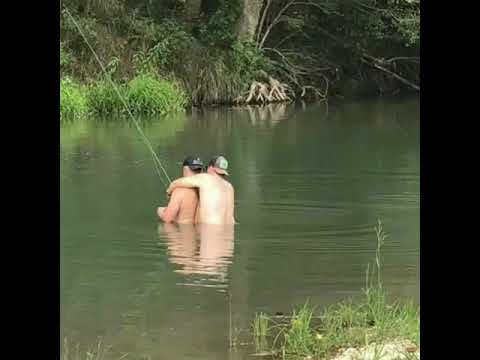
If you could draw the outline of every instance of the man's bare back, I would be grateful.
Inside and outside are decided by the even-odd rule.
[[[180,187],[195,188],[199,189],[200,200],[198,218],[198,223],[211,224],[235,224],[234,213],[234,190],[232,185],[218,174],[213,174],[209,172],[196,175],[189,177],[180,178],[171,183],[167,191],[169,193]]]
[[[234,191],[233,187],[230,183],[218,176],[209,174],[199,174],[201,175],[206,175],[201,179],[202,183],[199,187],[200,197],[199,213],[198,215],[199,223],[210,224],[234,224]]]
[[[167,208],[158,208],[157,212],[160,218],[165,222],[175,222],[181,224],[194,224],[196,217],[196,211],[199,203],[198,192],[196,189],[182,188],[177,188],[172,194],[172,195]]]
[[[181,224],[195,224],[197,216],[196,214],[199,202],[198,190],[193,188],[178,188],[172,193],[167,207],[160,207],[157,209],[157,213],[160,219],[167,223],[175,222]],[[184,177],[192,176],[201,171],[203,164],[200,159],[189,156],[184,160],[182,169]]]

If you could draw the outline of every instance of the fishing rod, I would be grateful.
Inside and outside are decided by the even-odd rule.
[[[118,88],[112,80],[109,73],[107,72],[105,67],[83,32],[80,26],[65,5],[64,5],[62,13],[67,14],[77,29],[97,61],[101,68],[104,74],[114,89],[121,101],[139,133],[142,139],[151,153],[154,161],[156,171],[165,187],[167,187],[166,183],[162,177],[160,170],[160,168],[170,184],[172,182],[156,153],[153,148],[153,147],[130,110],[125,100],[122,96]]]

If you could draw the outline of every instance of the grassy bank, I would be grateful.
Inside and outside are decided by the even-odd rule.
[[[257,103],[336,96],[344,97],[389,95],[419,90],[420,78],[420,10],[419,1],[382,1],[364,0],[349,2],[330,0],[315,2],[225,0],[221,1],[136,1],[110,0],[106,2],[69,0],[62,3],[60,22],[60,55],[61,75],[69,77],[84,85],[100,87],[102,91],[104,73],[96,60],[96,55],[104,63],[110,76],[125,87],[140,73],[147,71],[162,79],[175,79],[191,104],[195,106],[240,103]],[[104,111],[111,110],[113,102],[95,104]],[[149,99],[148,105],[158,106],[159,101]],[[158,113],[156,108],[147,111]],[[142,113],[147,103],[142,103]]]
[[[382,285],[381,276],[381,247],[385,238],[381,223],[376,227],[378,244],[374,271],[367,270],[366,285],[363,298],[355,302],[350,299],[330,307],[317,314],[314,307],[307,303],[294,311],[291,316],[270,316],[263,313],[257,314],[254,320],[253,327],[256,349],[259,354],[271,354],[282,358],[352,359],[356,357],[374,359],[418,359],[420,340],[420,308],[412,302],[387,302],[388,293]],[[396,351],[391,349],[393,344],[398,344]]]
[[[115,82],[115,88],[108,79],[102,79],[89,85],[81,85],[67,77],[63,78],[60,85],[61,93],[60,111],[62,120],[76,119],[90,114],[101,115],[117,115],[126,114],[126,110],[122,100],[123,99],[132,113],[136,115],[163,115],[173,112],[183,111],[188,102],[185,93],[178,83],[158,77],[149,73],[145,73],[136,76],[128,82]]]

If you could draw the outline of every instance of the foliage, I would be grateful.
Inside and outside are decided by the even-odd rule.
[[[87,104],[90,111],[99,115],[103,115],[119,113],[124,111],[124,105],[113,85],[108,79],[104,78],[96,82],[88,88],[87,97]],[[124,84],[117,84],[117,90],[124,99],[128,90]]]
[[[171,71],[180,66],[188,57],[194,41],[191,35],[187,33],[183,27],[173,20],[166,20],[159,24],[154,24],[150,26],[150,30],[149,36],[153,44],[147,51],[139,51],[134,57],[135,66],[138,73],[158,71],[158,70]]]
[[[117,83],[113,83],[106,78],[96,82],[89,88],[87,97],[88,101],[88,107],[91,111],[101,115],[120,113],[125,113],[126,109],[123,100],[127,105],[129,110],[134,114],[148,115],[161,114],[163,115],[170,112],[182,111],[187,103],[187,98],[185,94],[175,82],[157,78],[152,74],[146,72],[135,77],[127,84]]]
[[[248,85],[252,82],[259,71],[264,71],[268,73],[272,72],[274,68],[268,57],[264,54],[262,50],[257,48],[255,44],[250,42],[238,42],[238,41],[233,44],[230,54],[231,68],[243,78]]]
[[[164,0],[155,2],[143,0],[65,0],[64,4],[70,11],[100,59],[116,69],[109,74],[118,82],[127,82],[137,75],[150,74],[163,78],[174,78],[180,81],[192,103],[197,104],[228,102],[242,94],[253,80],[260,80],[257,75],[264,72],[298,89],[301,84],[322,87],[328,82],[330,92],[344,92],[349,89],[371,89],[385,93],[402,87],[402,83],[374,66],[365,63],[364,53],[379,59],[396,59],[381,66],[415,83],[419,84],[420,8],[418,0],[311,0],[294,2],[277,19],[277,15],[291,0],[270,1],[261,31],[255,38],[260,43],[267,28],[270,29],[261,50],[258,43],[243,43],[238,41],[238,22],[250,8],[242,9],[247,2],[236,0],[218,0],[199,3]],[[78,30],[67,16],[61,15],[61,72],[83,83],[101,81],[105,76]]]
[[[69,68],[73,61],[73,57],[71,53],[70,53],[68,49],[65,49],[65,47],[60,41],[60,69],[62,73],[68,71]]]
[[[239,0],[225,0],[220,2],[219,6],[209,18],[206,23],[199,28],[200,38],[207,46],[212,47],[227,48],[236,40],[235,32],[235,28],[238,18],[240,15],[240,7]]]
[[[187,103],[187,97],[181,89],[175,82],[159,79],[152,74],[145,73],[137,76],[129,82],[126,96],[127,102],[131,111],[138,114],[165,114],[169,112],[182,111]]]
[[[87,110],[87,105],[84,88],[80,85],[76,83],[68,77],[63,77],[60,82],[60,114],[61,120],[69,120],[81,117],[86,114]]]

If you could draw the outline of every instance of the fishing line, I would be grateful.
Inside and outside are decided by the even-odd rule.
[[[150,151],[154,160],[155,168],[163,184],[167,187],[167,185],[161,175],[160,168],[170,184],[172,182],[161,162],[154,150],[150,142],[144,133],[137,121],[134,117],[129,108],[126,102],[119,91],[117,87],[106,70],[103,64],[96,53],[86,37],[78,23],[65,6],[64,7],[63,12],[67,14],[70,18],[82,37],[89,48],[93,54],[96,60],[112,86],[123,104],[126,110],[136,127],[147,147]]]

